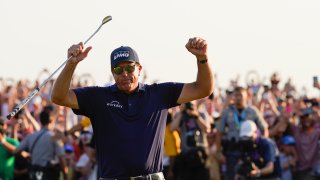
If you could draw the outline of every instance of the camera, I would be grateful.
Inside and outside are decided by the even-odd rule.
[[[254,168],[252,167],[254,166],[252,161],[251,160],[250,156],[245,157],[247,158],[241,159],[244,161],[236,167],[237,173],[241,175],[241,176],[248,177],[250,173]]]
[[[257,147],[256,143],[250,138],[242,138],[241,140],[240,138],[239,144],[241,148],[241,151],[243,155],[241,159],[242,161],[236,168],[237,173],[241,175],[242,176],[247,177],[254,168],[254,163],[251,157]]]

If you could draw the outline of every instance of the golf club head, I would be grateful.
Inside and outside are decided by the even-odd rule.
[[[102,24],[103,25],[111,20],[112,20],[112,16],[108,15],[110,16],[107,16],[103,19]]]

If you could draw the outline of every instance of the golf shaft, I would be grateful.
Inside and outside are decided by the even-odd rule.
[[[73,57],[71,56],[66,60],[43,82],[37,87],[33,89],[33,91],[24,99],[17,105],[15,107],[10,113],[6,116],[9,121],[13,116],[14,116],[34,97],[47,82],[67,63],[67,61],[71,59]],[[103,24],[101,24],[98,28],[84,43],[84,45],[100,30]]]

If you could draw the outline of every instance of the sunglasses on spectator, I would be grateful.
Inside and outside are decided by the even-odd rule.
[[[117,74],[118,75],[122,74],[124,70],[125,71],[128,73],[130,73],[134,72],[135,68],[135,64],[128,64],[122,67],[118,66],[117,66],[112,69],[113,73]]]

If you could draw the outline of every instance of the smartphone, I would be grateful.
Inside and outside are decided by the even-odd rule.
[[[313,86],[316,87],[318,86],[316,85],[320,82],[318,82],[318,78],[319,77],[315,76],[313,78]]]

